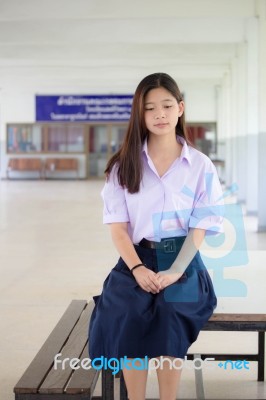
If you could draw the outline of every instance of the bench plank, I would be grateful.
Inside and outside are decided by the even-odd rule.
[[[63,393],[59,394],[42,394],[38,393],[26,394],[21,393],[15,395],[15,400],[102,400],[102,396],[93,396],[92,399],[88,397],[88,393],[72,394],[67,394]]]
[[[88,322],[90,318],[94,305],[92,300],[87,306],[82,313],[78,322],[71,333],[66,344],[60,352],[62,354],[60,358],[62,360],[66,358],[72,359],[73,358],[80,358],[81,355],[87,342],[88,334]],[[69,364],[69,362],[67,362],[64,369],[60,363],[57,369],[52,368],[49,372],[45,380],[39,389],[39,393],[63,393],[67,385],[69,379],[74,371]]]
[[[253,332],[266,331],[266,323],[264,322],[246,322],[248,323],[242,322],[230,322],[223,321],[225,322],[219,322],[215,323],[209,322],[202,328],[202,331],[207,331],[205,330],[212,331],[240,331]]]
[[[54,360],[54,355],[60,352],[65,342],[79,318],[81,313],[87,304],[87,300],[73,300],[61,318],[58,323],[45,342],[23,375],[14,388],[14,393],[37,393],[38,388],[39,388],[53,364]]]
[[[218,313],[212,315],[212,316],[202,329],[202,330],[217,331],[266,331],[266,314],[224,314]]]
[[[236,314],[226,313],[228,314],[222,313],[214,313],[209,320],[209,322],[214,322],[218,321],[223,322],[221,321],[242,322],[266,322],[266,314]]]
[[[92,368],[87,370],[83,368],[74,371],[68,386],[64,392],[73,394],[78,393],[86,393],[90,396],[92,396],[95,387],[101,370],[96,370]],[[81,362],[84,358],[85,359],[89,358],[88,351],[88,342],[86,345],[80,358]]]

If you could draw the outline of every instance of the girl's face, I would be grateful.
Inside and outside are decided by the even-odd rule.
[[[184,108],[184,103],[181,101],[179,104],[176,99],[169,91],[162,87],[153,89],[148,92],[145,99],[144,106],[145,107],[144,116],[146,126],[150,134],[158,135],[175,134],[175,129],[178,122],[178,118],[183,114]]]

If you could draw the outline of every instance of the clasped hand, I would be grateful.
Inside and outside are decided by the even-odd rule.
[[[165,288],[178,280],[182,275],[182,273],[176,272],[170,269],[156,273],[152,271],[144,266],[142,266],[134,270],[133,274],[137,282],[142,289],[146,291],[154,294],[158,293]]]

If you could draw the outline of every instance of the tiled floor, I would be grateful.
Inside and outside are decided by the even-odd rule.
[[[1,273],[0,292],[1,325],[0,374],[1,399],[10,400],[14,398],[12,388],[57,322],[72,299],[89,299],[100,291],[102,282],[117,259],[117,252],[113,249],[107,226],[102,226],[102,203],[99,195],[103,182],[23,181],[1,181],[0,186],[0,269]],[[227,225],[229,240],[217,249],[216,254],[225,259],[225,266],[231,263],[234,267],[224,268],[224,280],[217,280],[214,272],[210,271],[220,293],[217,311],[240,312],[266,312],[265,282],[266,278],[266,234],[256,234],[256,218],[244,217],[248,252],[242,239],[242,247],[235,252],[235,263],[225,258],[228,253],[233,253],[239,236],[235,234],[235,227],[230,220]],[[266,398],[266,383],[256,383],[256,363],[250,363],[250,370],[224,371],[217,367],[212,370],[204,370],[206,397],[214,399],[230,398],[247,399],[254,398],[261,399]],[[256,352],[256,333],[215,333],[203,332],[190,350],[207,352],[223,350],[227,352],[238,350],[246,352]],[[195,394],[193,371],[184,368],[180,392],[182,398],[192,399]],[[147,397],[159,397],[153,372],[149,379]],[[206,242],[202,251],[205,257],[212,255],[212,244]],[[241,265],[241,261],[246,259],[246,266]]]

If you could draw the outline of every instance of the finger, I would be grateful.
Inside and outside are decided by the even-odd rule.
[[[154,284],[153,286],[153,284],[148,277],[147,278],[144,284],[145,290],[148,292],[152,292],[153,294],[158,293],[158,290]]]
[[[159,287],[161,290],[163,285],[164,279],[163,277],[162,277],[159,277],[158,279]]]
[[[166,280],[162,278],[160,282],[162,291],[163,290],[163,288],[164,290],[167,285],[167,281]]]
[[[154,294],[157,294],[157,290],[152,289],[151,287],[147,286],[145,290],[146,290],[146,292]]]
[[[150,292],[150,288],[146,285],[141,285],[141,288],[145,291],[149,293]]]
[[[145,291],[149,293],[150,293],[150,292],[154,294],[158,293],[158,289],[152,286],[152,284],[147,278],[146,280],[139,282],[138,283],[141,288]]]
[[[154,288],[154,286],[158,289],[160,289],[160,279],[159,281],[158,277],[153,276],[149,276],[149,280],[150,282],[153,286]]]
[[[150,283],[147,277],[141,277],[143,278],[139,280],[138,283],[140,287],[144,290],[148,292],[151,290],[150,285]]]
[[[157,283],[157,284],[158,285],[154,284],[155,283],[151,281],[149,282],[148,283],[148,284],[151,290],[156,291],[154,292],[158,293],[160,288],[160,284]]]

